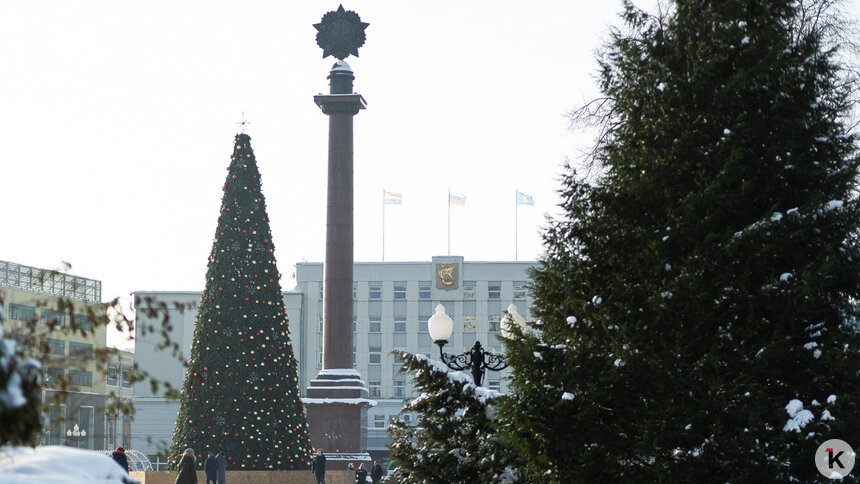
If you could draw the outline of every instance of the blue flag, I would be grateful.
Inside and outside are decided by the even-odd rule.
[[[532,196],[516,191],[516,205],[534,205],[534,201]]]

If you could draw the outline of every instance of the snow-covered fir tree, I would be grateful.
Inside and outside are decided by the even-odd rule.
[[[307,424],[299,395],[297,371],[265,202],[261,189],[260,175],[248,135],[243,133],[236,136],[206,278],[206,284],[198,312],[187,374],[180,397],[181,406],[178,414],[168,463],[175,466],[186,448],[192,448],[198,455],[198,467],[202,468],[206,451],[223,452],[228,462],[228,468],[235,470],[273,470],[308,469],[311,450]]]
[[[415,423],[407,423],[401,418],[395,418],[389,427],[391,457],[398,466],[392,477],[392,482],[408,484],[423,483],[517,483],[517,472],[507,465],[507,455],[497,439],[496,402],[500,395],[497,391],[475,386],[469,372],[450,372],[444,364],[421,355],[402,353],[404,361],[402,372],[414,373],[413,382],[420,394],[406,405],[401,413],[416,413],[418,417]]]
[[[676,0],[655,16],[625,4],[625,28],[614,32],[601,57],[600,86],[606,98],[603,129],[594,153],[589,178],[570,170],[564,179],[564,217],[553,222],[545,235],[547,252],[533,275],[536,323],[510,346],[509,359],[513,367],[512,390],[501,410],[509,443],[531,482],[808,482],[819,476],[812,460],[818,445],[832,437],[850,440],[860,434],[860,334],[857,321],[860,280],[857,139],[844,122],[856,94],[833,46],[822,42],[820,27],[798,21],[797,3],[789,0]]]

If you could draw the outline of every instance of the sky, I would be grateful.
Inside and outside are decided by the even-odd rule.
[[[283,289],[293,289],[296,262],[324,260],[328,121],[313,101],[314,94],[328,92],[327,75],[335,60],[322,57],[312,25],[339,3],[286,1],[38,0],[6,4],[0,20],[0,130],[4,157],[0,188],[0,259],[48,269],[69,261],[72,274],[102,280],[104,301],[135,291],[202,291],[235,133],[244,114],[261,175]],[[381,261],[385,209],[385,261],[422,261],[450,252],[470,260],[536,260],[543,251],[540,234],[548,216],[558,216],[560,180],[566,159],[575,164],[594,141],[589,133],[571,130],[567,113],[598,95],[595,50],[608,38],[608,25],[618,25],[621,1],[433,1],[362,0],[343,3],[369,23],[366,44],[348,61],[356,76],[354,87],[369,106],[355,117],[354,165],[355,261]],[[382,208],[383,189],[403,194],[403,204]],[[448,207],[448,190],[467,197],[465,207]],[[515,206],[516,190],[534,197],[534,206]]]

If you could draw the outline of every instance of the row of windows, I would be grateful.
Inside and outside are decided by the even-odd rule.
[[[368,323],[368,333],[373,334],[380,334],[382,326],[381,316],[370,316]],[[473,315],[463,316],[463,333],[472,333],[476,332],[476,323],[477,317]],[[408,333],[408,321],[406,317],[395,316],[394,321],[394,333]],[[501,316],[495,315],[491,315],[488,319],[488,327],[490,332],[499,332],[501,329]],[[428,318],[419,320],[418,326],[418,330],[420,334],[428,333]],[[321,315],[318,320],[318,333],[322,333],[323,329],[323,323]],[[353,322],[353,333],[357,333],[357,319],[354,315]]]
[[[9,311],[8,315],[9,319],[24,321],[31,321],[35,319],[36,307],[14,303],[9,305]],[[59,327],[66,326],[67,313],[51,310],[46,308],[42,308],[39,313],[39,322],[42,324],[53,324]],[[75,326],[87,332],[92,329],[92,323],[85,314],[72,314],[72,320]]]
[[[82,387],[92,387],[92,372],[84,371],[68,370],[68,382],[70,385]],[[65,374],[65,370],[61,368],[52,368],[50,367],[46,369],[45,378],[45,382],[50,385],[57,384],[60,378],[62,378]]]
[[[368,283],[368,300],[382,300],[382,281],[372,281]],[[431,299],[432,287],[432,281],[418,281],[418,300],[427,300]],[[394,289],[393,300],[407,300],[407,281],[396,281],[393,285]],[[522,300],[526,298],[526,281],[513,281],[513,300]],[[501,298],[501,281],[488,281],[488,299],[493,300],[497,300]],[[477,284],[476,281],[463,281],[463,295],[464,299],[475,299],[476,289]],[[353,294],[353,299],[357,301],[357,291],[358,283],[354,283]],[[323,285],[320,283],[320,290],[319,299],[323,300]]]
[[[69,342],[69,356],[74,358],[91,359],[93,358],[93,345],[91,344],[75,342]],[[62,340],[47,338],[41,338],[42,345],[47,346],[48,354],[62,356],[66,355],[65,351],[66,341]]]
[[[119,370],[117,365],[111,364],[107,368],[106,381],[107,385],[118,386],[118,379],[120,376]],[[131,369],[127,367],[124,367],[121,375],[123,388],[131,388],[132,385],[130,381],[131,377]]]

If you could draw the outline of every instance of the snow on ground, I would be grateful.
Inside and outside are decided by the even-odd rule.
[[[0,484],[29,484],[36,483],[69,484],[121,484],[139,482],[130,478],[118,464],[109,457],[92,451],[62,446],[14,447],[0,447]]]

